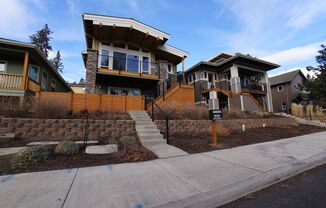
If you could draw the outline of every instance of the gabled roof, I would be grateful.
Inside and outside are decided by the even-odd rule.
[[[228,54],[221,52],[223,53],[220,53],[212,58],[209,59],[208,62],[220,62],[220,60],[224,60],[229,58],[233,56],[229,54]]]
[[[41,58],[45,63],[55,74],[63,83],[66,87],[72,91],[69,85],[68,84],[54,67],[52,63],[50,63],[41,50],[34,44],[9,39],[3,38],[0,37],[0,44],[5,44],[7,45],[19,47],[29,49],[35,52],[37,52],[35,53],[41,57]]]
[[[271,86],[281,84],[290,82],[295,78],[297,74],[299,74],[303,77],[306,78],[303,73],[302,73],[300,69],[297,70],[289,72],[279,75],[272,77],[269,78],[269,83],[270,81]]]
[[[238,53],[232,56],[228,54],[227,54],[222,53],[217,56],[209,60],[209,62],[202,61],[193,66],[186,71],[188,73],[202,69],[198,67],[200,67],[208,65],[216,70],[222,69],[229,66],[233,64],[240,64],[242,63],[248,65],[253,65],[257,67],[259,66],[262,70],[266,71],[274,69],[279,67],[281,65],[279,65],[259,59],[251,56]],[[218,62],[212,62],[214,60],[218,60],[216,61]],[[218,61],[220,58],[222,60]]]

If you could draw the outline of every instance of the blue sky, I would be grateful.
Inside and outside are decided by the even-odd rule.
[[[186,69],[201,60],[205,60],[221,52],[234,53],[239,52],[274,62],[283,66],[269,73],[273,75],[299,68],[303,69],[308,65],[315,65],[314,58],[321,43],[326,42],[326,0],[320,0],[239,0],[235,1],[225,0],[110,0],[0,0],[0,8],[6,8],[0,12],[0,37],[25,41],[29,41],[28,35],[32,34],[46,23],[54,31],[51,43],[55,54],[56,49],[61,51],[64,65],[64,78],[69,81],[79,80],[84,74],[84,69],[80,52],[86,49],[84,34],[82,23],[81,14],[86,12],[100,14],[134,18],[164,31],[170,34],[169,44],[189,52],[189,56],[186,60]]]

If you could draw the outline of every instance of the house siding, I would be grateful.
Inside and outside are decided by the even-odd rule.
[[[281,103],[284,102],[286,103],[291,102],[292,98],[291,85],[290,83],[282,83],[284,84],[275,85],[271,87],[273,103],[273,111],[276,112],[281,112],[282,110]],[[278,92],[278,87],[279,85],[283,85],[283,91]]]

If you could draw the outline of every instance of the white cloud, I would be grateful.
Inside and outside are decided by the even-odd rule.
[[[320,50],[321,41],[317,43],[315,43],[297,47],[292,48],[274,53],[270,55],[261,58],[264,60],[283,65],[301,63],[308,60],[312,60],[318,53],[318,50]]]
[[[28,36],[31,30],[30,31],[30,26],[36,21],[36,17],[33,15],[31,13],[27,6],[22,1],[16,0],[1,0],[0,3],[0,8],[5,8],[0,11],[0,36],[14,38],[28,38]]]
[[[326,1],[324,0],[313,0],[305,1],[307,0],[302,0],[300,1],[296,1],[288,12],[288,19],[287,23],[290,27],[297,28],[301,28],[306,26],[309,24],[316,18],[320,15],[324,15],[326,8]]]

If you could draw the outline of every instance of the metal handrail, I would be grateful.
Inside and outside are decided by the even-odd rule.
[[[171,113],[168,114],[157,105],[154,100],[153,100],[151,104],[152,104],[152,119],[153,123],[155,119],[154,120],[155,115],[154,110],[154,106],[156,106],[164,116],[165,117],[166,127],[166,136],[167,144],[170,144],[169,135],[169,117]]]

